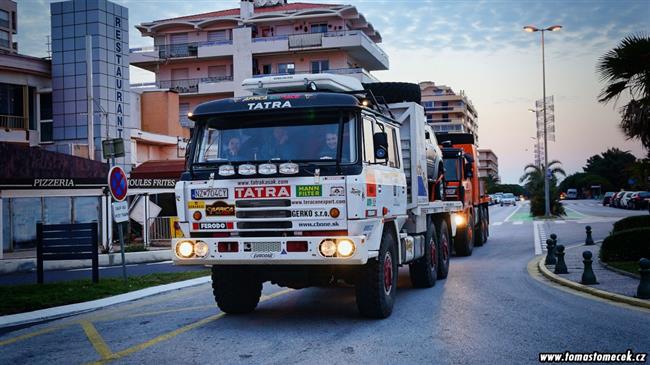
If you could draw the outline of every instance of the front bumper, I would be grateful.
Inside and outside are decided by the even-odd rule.
[[[240,237],[176,239],[172,240],[172,260],[177,265],[362,265],[366,264],[369,258],[377,257],[377,252],[368,250],[367,238],[364,234],[359,236],[331,237],[324,236],[320,237],[303,236],[285,237]],[[322,241],[328,239],[334,240],[343,238],[351,240],[355,247],[354,253],[348,257],[324,257],[319,250],[319,246]],[[201,241],[208,245],[208,253],[204,258],[197,257],[184,258],[178,255],[177,246],[184,241],[196,242]],[[307,242],[307,252],[289,252],[286,244],[292,242]],[[232,244],[237,242],[237,252],[219,252],[219,242]]]

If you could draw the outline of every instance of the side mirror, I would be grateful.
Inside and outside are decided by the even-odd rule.
[[[472,178],[473,176],[473,163],[471,162],[465,164],[465,176],[468,178]]]
[[[388,159],[388,138],[386,132],[378,132],[373,135],[374,150],[375,158],[378,159]]]
[[[430,139],[430,134],[427,130],[427,132],[425,132],[425,139]]]

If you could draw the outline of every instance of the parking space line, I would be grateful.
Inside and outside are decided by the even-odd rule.
[[[102,337],[90,321],[85,320],[80,322],[80,326],[81,325],[87,337],[96,351],[100,355],[102,359],[107,359],[111,357],[113,353],[112,352]]]
[[[65,326],[58,326],[46,328],[41,330],[22,335],[5,340],[0,341],[0,346],[4,346],[7,345],[24,340],[41,335],[56,331],[65,327],[72,325],[72,324]]]
[[[149,312],[138,313],[130,315],[120,315],[116,317],[108,317],[110,316],[102,317],[97,317],[92,320],[95,322],[100,322],[117,320],[122,319],[127,319],[140,317],[153,316],[162,314],[166,314],[178,312],[182,312],[195,310],[210,309],[218,309],[215,303],[214,305],[208,305],[200,306],[188,307],[157,311]]]
[[[159,343],[173,338],[179,335],[217,320],[220,319],[226,315],[225,313],[219,313],[198,321],[184,326],[172,331],[156,337],[150,340],[115,353],[111,353],[109,357],[93,363],[94,364],[103,364],[111,361],[116,360],[148,348]],[[260,302],[266,301],[293,291],[293,289],[287,289],[268,295],[264,295],[260,298]]]

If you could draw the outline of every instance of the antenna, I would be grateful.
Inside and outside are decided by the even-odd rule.
[[[47,58],[51,59],[51,42],[50,37],[48,34],[46,37],[47,54]]]

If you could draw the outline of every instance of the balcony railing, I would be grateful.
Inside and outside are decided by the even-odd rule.
[[[10,28],[10,26],[9,21],[4,19],[0,19],[0,27],[6,28]]]
[[[4,115],[0,115],[0,128],[10,129],[14,129],[27,130],[28,128],[28,121],[26,117],[20,116]]]
[[[176,91],[180,93],[199,93],[199,84],[203,83],[207,84],[227,81],[231,81],[233,80],[232,76],[218,76],[216,77],[211,77],[190,79],[172,80],[160,80],[153,84],[158,88],[163,89],[167,89]],[[147,82],[146,86],[150,86],[152,84]]]
[[[133,48],[129,49],[131,53],[144,53],[157,52],[159,58],[163,59],[170,58],[198,57],[198,48],[202,47],[224,45],[232,44],[232,40],[225,40],[223,41],[197,42],[178,44],[173,44],[150,46]]]
[[[316,71],[311,70],[301,71],[296,71],[280,73],[257,74],[252,77],[257,78],[269,76],[277,76],[293,74],[316,74],[320,73],[339,74],[364,74],[369,77],[374,79],[374,76],[368,73],[365,69],[361,68],[343,68],[339,69],[332,69]]]
[[[10,48],[11,46],[9,41],[4,39],[0,39],[0,47],[6,48]]]

